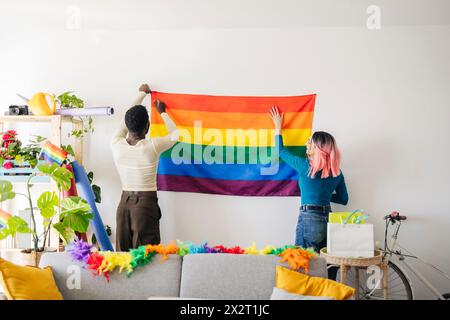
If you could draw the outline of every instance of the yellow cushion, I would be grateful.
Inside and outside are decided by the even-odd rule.
[[[313,277],[277,265],[276,270],[276,287],[292,293],[309,296],[321,296],[332,297],[337,300],[343,300],[352,297],[354,293],[354,288],[344,285],[335,281],[319,277]]]
[[[19,266],[0,258],[0,282],[5,292],[5,294],[9,300],[63,300],[62,296],[57,287],[50,267],[42,268],[44,269],[30,266]]]

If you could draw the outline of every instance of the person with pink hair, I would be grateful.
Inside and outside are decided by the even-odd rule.
[[[277,107],[271,107],[269,114],[273,121],[275,126],[275,145],[281,159],[298,172],[298,181],[301,192],[301,201],[300,212],[296,229],[296,237],[295,244],[304,248],[313,248],[318,252],[321,248],[326,247],[327,239],[327,231],[328,215],[331,210],[330,202],[332,202],[344,205],[348,204],[348,195],[344,177],[340,168],[340,164],[341,156],[335,140],[331,134],[320,131],[314,133],[308,141],[306,147],[306,158],[294,155],[287,149],[283,145],[283,141],[281,133],[282,128],[283,116]]]

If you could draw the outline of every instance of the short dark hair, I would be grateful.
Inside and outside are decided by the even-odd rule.
[[[128,110],[125,115],[125,123],[127,127],[130,132],[135,133],[141,134],[147,129],[147,125],[149,122],[149,116],[146,107],[139,105],[135,105]]]

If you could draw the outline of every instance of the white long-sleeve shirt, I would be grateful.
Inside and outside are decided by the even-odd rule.
[[[149,139],[145,139],[138,141],[135,145],[131,145],[126,141],[128,130],[123,120],[120,127],[114,135],[111,141],[111,147],[115,164],[118,169],[123,191],[157,191],[157,186],[156,182],[158,163],[160,154],[174,145],[179,138],[179,131],[176,126],[167,113],[162,113],[161,116],[169,132],[166,136]],[[132,106],[141,104],[146,95],[143,91],[133,103]]]

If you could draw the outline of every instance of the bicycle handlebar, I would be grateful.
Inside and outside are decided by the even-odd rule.
[[[399,212],[395,211],[394,211],[390,214],[385,216],[384,219],[385,220],[390,219],[392,221],[396,221],[407,220],[407,217],[405,216],[401,216]]]

